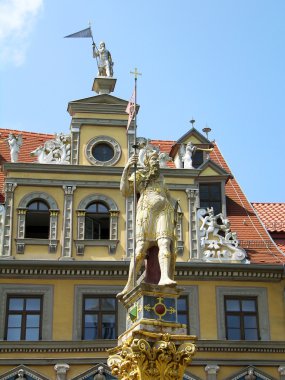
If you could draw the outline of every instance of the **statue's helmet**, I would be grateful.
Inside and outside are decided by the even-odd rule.
[[[101,47],[105,47],[105,42],[103,41],[101,41],[99,45]]]

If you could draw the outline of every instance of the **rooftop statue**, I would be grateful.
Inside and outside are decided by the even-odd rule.
[[[158,258],[161,275],[159,285],[172,285],[176,284],[173,278],[174,274],[175,258],[175,202],[171,197],[164,181],[164,176],[160,173],[159,160],[159,152],[153,150],[146,153],[144,160],[144,168],[138,170],[130,176],[130,167],[138,163],[138,155],[131,156],[126,165],[123,171],[120,188],[123,195],[127,197],[133,194],[134,188],[134,181],[136,178],[136,190],[140,195],[137,206],[136,225],[136,242],[135,259],[132,257],[130,264],[128,281],[120,296],[125,294],[132,289],[135,277],[139,272],[148,250],[154,246],[158,247]]]
[[[193,169],[193,157],[195,153],[197,150],[201,151],[210,152],[214,149],[212,148],[200,148],[195,145],[190,141],[185,145],[186,144],[181,144],[179,149],[178,156],[178,160],[176,160],[176,167],[178,168]]]
[[[93,45],[93,57],[96,58],[98,67],[98,76],[107,77],[113,77],[113,66],[114,64],[112,60],[111,53],[106,49],[105,44],[104,42],[100,42],[98,50],[97,48],[94,42],[93,41],[92,47]]]
[[[7,139],[6,140],[8,143],[10,150],[11,163],[12,162],[17,162],[18,160],[19,151],[22,144],[22,136],[20,133],[17,137],[15,134],[11,133],[9,133],[9,135]]]

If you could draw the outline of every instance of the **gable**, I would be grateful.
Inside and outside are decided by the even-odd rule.
[[[23,371],[24,376],[25,380],[49,380],[49,379],[42,375],[30,369],[24,365],[21,365],[1,375],[0,376],[0,380],[13,380],[17,379],[19,371]]]
[[[229,173],[225,170],[222,167],[211,160],[207,160],[197,169],[201,170],[199,177],[200,176],[214,176],[225,177],[225,179],[227,179],[232,175]]]

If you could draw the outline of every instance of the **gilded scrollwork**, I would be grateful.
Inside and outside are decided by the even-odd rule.
[[[108,364],[112,370],[112,374],[122,380],[182,380],[186,368],[191,362],[196,349],[194,343],[188,342],[178,345],[172,340],[170,334],[164,334],[161,340],[158,340],[153,343],[149,343],[144,339],[135,338],[127,341],[121,346],[111,350],[114,354],[109,357]]]

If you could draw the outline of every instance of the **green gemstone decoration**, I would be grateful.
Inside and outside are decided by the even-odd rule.
[[[138,315],[138,308],[136,304],[129,312],[129,316],[132,322],[133,322],[137,319]]]

